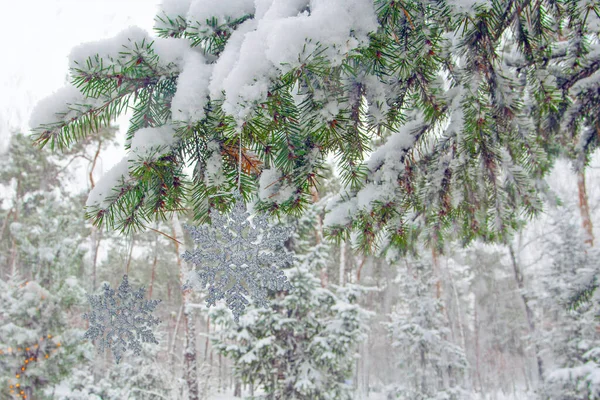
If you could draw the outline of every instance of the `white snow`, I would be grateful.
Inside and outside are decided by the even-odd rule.
[[[190,47],[190,43],[188,40],[179,38],[153,38],[152,48],[154,52],[159,58],[159,66],[164,68],[170,65],[180,68],[187,54],[191,52]]]
[[[88,70],[87,62],[90,58],[92,61],[92,65],[96,65],[96,57],[108,66],[111,60],[119,64],[119,60],[127,62],[131,56],[124,56],[121,52],[134,52],[143,55],[147,55],[148,51],[144,48],[152,43],[151,47],[153,51],[158,57],[158,67],[165,68],[174,66],[177,67],[183,63],[184,56],[189,52],[190,47],[190,43],[187,39],[173,38],[153,38],[144,30],[135,26],[131,26],[111,38],[98,41],[84,43],[74,48],[69,55],[69,68]],[[145,47],[139,47],[143,42]]]
[[[570,88],[569,93],[571,95],[579,95],[584,91],[590,89],[597,89],[600,83],[600,74],[597,70],[596,72],[589,76],[578,81]]]
[[[175,141],[175,129],[170,125],[166,125],[158,127],[143,128],[135,132],[131,142],[131,148],[130,153],[143,156],[156,149],[172,145]]]
[[[173,19],[179,16],[184,17],[186,16],[191,4],[191,0],[163,0],[160,5],[157,15],[161,17],[165,15]],[[155,27],[164,27],[160,21],[156,20]]]
[[[300,65],[309,54],[316,49],[318,44],[327,48],[325,53],[334,65],[339,64],[343,56],[356,47],[367,42],[369,32],[376,30],[377,25],[373,3],[367,0],[314,0],[310,2],[310,13],[302,11],[308,2],[300,0],[290,2],[258,1],[257,6],[257,19],[243,23],[232,35],[223,53],[216,64],[210,88],[211,96],[218,97],[223,90],[225,94],[224,110],[240,122],[245,119],[250,111],[244,104],[265,100],[270,83],[281,73]]]
[[[94,188],[90,192],[86,204],[87,207],[93,207],[106,208],[106,198],[115,192],[112,189],[119,185],[120,182],[129,178],[128,168],[129,164],[127,157],[125,157],[111,169],[99,180]]]
[[[370,206],[373,201],[383,201],[390,200],[394,199],[394,195],[393,186],[389,185],[384,185],[373,183],[369,183],[356,194],[357,201],[357,206],[361,209]]]
[[[270,201],[272,196],[276,194],[280,185],[279,180],[281,177],[281,172],[275,168],[270,169],[264,169],[260,175],[258,195],[260,200],[266,201]]]
[[[89,104],[91,100],[86,100],[82,93],[74,86],[68,85],[61,88],[49,96],[38,102],[34,108],[30,117],[29,124],[32,129],[40,126],[44,124],[49,124],[62,121],[67,121],[77,114],[70,106],[86,103]]]
[[[242,17],[248,14],[253,14],[254,10],[254,0],[221,0],[217,1],[211,0],[195,0],[192,1],[187,14],[187,19],[190,21],[195,21],[202,25],[204,25],[208,19],[209,20],[214,17],[218,20],[221,25],[229,19],[234,20]]]
[[[369,114],[375,119],[375,123],[382,123],[389,109],[386,99],[390,96],[391,88],[389,84],[380,80],[377,76],[368,74],[362,78],[362,83],[364,83],[366,88],[365,96],[366,96],[369,106]]]
[[[289,185],[284,181],[281,180],[282,173],[275,168],[271,169],[266,169],[262,171],[259,181],[259,186],[258,195],[260,200],[265,201],[272,201],[278,203],[284,202],[295,195],[295,188]]]
[[[464,118],[462,104],[465,96],[465,92],[460,85],[453,88],[449,89],[446,95],[447,99],[452,101],[451,111],[450,116],[446,130],[450,134],[456,134],[459,138],[463,130],[464,122]]]
[[[102,59],[110,60],[119,58],[119,53],[125,50],[125,47],[129,47],[134,43],[140,43],[145,40],[148,44],[149,37],[146,31],[136,26],[131,26],[116,35],[112,38],[103,40],[84,43],[74,47],[69,56],[69,68],[85,68],[87,58],[93,58],[97,55]]]
[[[404,170],[404,165],[401,159],[404,155],[414,144],[415,138],[412,134],[413,130],[422,124],[422,119],[418,118],[414,120],[407,122],[399,131],[392,134],[384,144],[374,151],[369,159],[366,163],[369,170],[374,173],[381,168],[380,179],[387,182],[393,182],[397,180],[397,174]]]
[[[184,59],[183,68],[178,78],[177,90],[171,102],[172,117],[173,121],[192,122],[200,120],[204,117],[204,108],[208,101],[208,87],[212,66],[208,64],[203,56],[193,51],[188,51]]]
[[[218,99],[222,97],[223,83],[237,64],[239,56],[240,49],[244,40],[245,34],[256,28],[256,20],[248,20],[242,24],[234,31],[229,39],[225,48],[215,65],[209,86],[210,96],[214,99]]]
[[[341,196],[336,196],[328,203],[327,208],[328,212],[325,216],[323,223],[323,227],[328,227],[336,225],[344,225],[350,222],[350,216],[355,214],[357,207],[357,201],[354,197],[348,201],[341,201]]]
[[[210,141],[207,146],[209,152],[212,152],[206,162],[205,177],[205,181],[215,185],[219,185],[225,182],[225,177],[222,166],[223,162],[222,157],[220,151],[220,147],[219,143],[215,141]]]

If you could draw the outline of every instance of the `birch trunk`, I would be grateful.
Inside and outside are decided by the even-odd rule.
[[[197,367],[197,353],[195,339],[195,329],[191,311],[188,305],[189,301],[189,295],[187,291],[182,292],[183,300],[183,317],[185,329],[185,344],[184,357],[185,367],[184,378],[187,384],[188,392],[188,399],[193,400],[199,400],[199,393]],[[185,265],[182,261],[180,255],[181,254],[178,242],[174,241],[178,267],[180,274],[180,283],[183,287],[185,277],[187,274],[187,269]],[[177,240],[178,237],[183,239],[183,230],[177,216],[173,217],[173,238]]]

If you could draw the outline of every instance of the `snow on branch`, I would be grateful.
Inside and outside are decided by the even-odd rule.
[[[69,67],[74,70],[81,69],[90,69],[104,64],[108,65],[112,62],[116,62],[123,67],[134,57],[147,57],[153,55],[158,56],[158,63],[160,67],[166,68],[171,65],[181,65],[185,54],[189,51],[190,46],[187,40],[172,38],[151,38],[146,31],[138,27],[133,26],[124,30],[112,38],[98,41],[84,43],[74,48],[69,55]]]
[[[76,105],[89,104],[90,100],[85,98],[79,89],[71,85],[67,85],[54,92],[54,93],[38,102],[32,112],[29,122],[30,127],[36,127],[61,121],[68,121],[77,115]]]

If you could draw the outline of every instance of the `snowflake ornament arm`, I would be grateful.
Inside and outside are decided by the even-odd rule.
[[[151,314],[161,300],[144,300],[145,289],[142,287],[135,292],[129,284],[127,275],[124,275],[123,280],[116,293],[109,285],[105,283],[103,295],[87,295],[92,311],[88,314],[84,314],[83,318],[88,320],[90,325],[88,331],[84,334],[84,339],[97,340],[98,353],[107,348],[111,350],[118,364],[128,347],[138,356],[141,352],[141,342],[158,344],[151,327],[157,325],[161,322]]]
[[[193,281],[202,289],[208,285],[208,295],[206,302],[209,307],[224,298],[237,323],[249,302],[249,296],[258,307],[268,307],[269,303],[267,299],[268,291],[292,290],[292,288],[281,268],[292,265],[293,256],[285,250],[284,243],[291,235],[291,228],[278,226],[271,227],[266,217],[257,215],[250,221],[248,212],[244,205],[242,196],[238,192],[234,196],[236,202],[234,208],[228,216],[211,211],[211,225],[197,227],[185,225],[196,245],[193,252],[185,252],[181,257],[197,268],[194,272]],[[191,287],[192,283],[188,281],[183,289]]]

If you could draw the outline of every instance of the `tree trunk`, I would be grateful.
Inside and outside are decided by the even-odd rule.
[[[169,364],[172,368],[174,361],[174,352],[175,344],[177,337],[178,330],[180,323],[181,317],[183,313],[183,307],[184,305],[182,304],[179,311],[177,316],[173,334],[172,335],[170,350],[169,355],[170,353]]]
[[[150,285],[149,290],[149,298],[152,298],[152,295],[155,278],[156,269],[158,258],[158,236],[157,236],[155,241],[154,248],[154,258],[152,266],[151,275]],[[133,247],[133,238],[132,236],[132,241],[130,253],[130,257],[131,259],[131,254]]]
[[[585,243],[592,247],[594,243],[594,239],[593,228],[589,207],[586,187],[585,176],[585,170],[583,166],[577,173],[577,181],[578,189],[579,205],[582,221],[583,228],[586,234]]]
[[[476,371],[475,371],[479,385],[481,393],[483,393],[483,388],[481,374],[481,357],[480,353],[479,332],[479,321],[477,309],[477,300],[475,297],[474,306],[474,326],[475,344],[476,366]]]
[[[361,275],[362,269],[363,268],[367,258],[367,256],[363,256],[361,261],[359,265],[358,266],[356,274],[356,283],[359,284],[360,284]]]
[[[465,332],[464,325],[462,318],[462,310],[459,299],[457,290],[452,277],[452,273],[449,273],[449,282],[451,286],[452,290],[453,297],[455,301],[456,306],[457,322],[458,326],[463,349],[465,352],[466,357],[468,346],[467,348],[467,344]],[[469,379],[468,368],[465,368],[463,377],[465,386],[467,390],[471,389],[471,380]]]
[[[96,288],[97,276],[97,262],[100,242],[102,234],[101,230],[101,226],[97,227],[94,224],[91,229],[91,236],[92,248],[94,252],[92,262],[92,288],[94,292]],[[101,149],[102,141],[100,140],[90,168],[89,174],[90,190],[93,190],[95,187],[95,182],[93,176],[94,171],[96,166],[99,155]]]
[[[345,251],[346,253],[346,242],[342,241],[340,246],[340,250],[339,271],[339,284],[340,286],[344,286],[345,282],[345,278],[346,256]]]
[[[127,260],[126,267],[126,273],[128,276],[132,258],[132,254],[134,246],[135,234],[132,233],[132,235],[130,247]],[[156,252],[156,248],[155,246],[155,250]]]
[[[524,277],[516,257],[512,244],[509,244],[508,246],[515,279],[519,290],[520,296],[524,305],[525,312],[530,334],[532,336],[534,335],[536,330],[533,312],[529,304],[529,298],[525,292]],[[536,342],[534,346],[537,365],[538,375],[540,382],[543,378],[543,362],[540,353],[539,345]]]
[[[206,362],[207,360],[209,351],[210,343],[209,339],[210,335],[210,316],[207,316],[206,333],[205,348],[204,361]],[[212,356],[212,350],[211,352],[211,358]],[[212,368],[212,364],[211,362],[211,366]]]
[[[102,234],[101,227],[92,226],[91,231],[91,239],[93,251],[92,264],[92,288],[94,292],[96,288],[97,276],[97,263],[99,251],[100,242]]]
[[[184,352],[185,368],[186,380],[188,388],[188,399],[193,400],[199,400],[199,392],[197,370],[197,359],[195,337],[195,328],[190,309],[186,306],[184,306],[184,319],[186,330],[186,344]]]
[[[195,329],[190,308],[188,306],[188,291],[182,292],[183,311],[185,331],[185,348],[184,352],[185,372],[185,379],[188,389],[188,399],[193,400],[199,400],[199,392],[197,370],[197,353],[195,339]],[[187,274],[187,269],[185,265],[182,261],[180,255],[179,243],[174,241],[178,267],[180,274],[180,283],[183,287],[185,277]],[[173,219],[173,237],[176,241],[178,237],[183,238],[183,231],[176,215]]]

